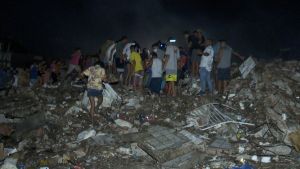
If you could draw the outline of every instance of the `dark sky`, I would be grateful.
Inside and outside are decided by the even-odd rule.
[[[241,0],[208,0],[204,1],[198,0],[6,0],[6,2],[1,1],[0,10],[0,37],[14,39],[20,41],[27,48],[36,54],[47,56],[65,57],[69,57],[70,53],[74,47],[81,47],[84,53],[95,53],[106,39],[111,38],[115,40],[119,39],[122,35],[126,35],[132,40],[136,40],[143,46],[147,47],[154,42],[160,39],[163,40],[170,36],[174,36],[178,39],[179,43],[183,43],[183,31],[195,29],[199,28],[203,30],[206,37],[216,39],[227,39],[230,45],[236,50],[245,55],[253,54],[258,57],[273,57],[278,54],[279,49],[289,47],[291,50],[292,54],[300,56],[296,50],[299,46],[300,34],[300,17],[298,5],[289,1],[279,1],[281,2],[259,0],[255,1]]]

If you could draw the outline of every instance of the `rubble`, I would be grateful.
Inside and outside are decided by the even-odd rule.
[[[199,88],[197,79],[186,78],[180,85],[181,95],[175,98],[151,95],[144,92],[129,91],[118,84],[114,85],[105,84],[104,99],[102,105],[98,107],[95,117],[95,125],[91,124],[88,113],[89,103],[83,88],[68,87],[27,89],[26,87],[16,95],[1,98],[0,127],[1,143],[0,150],[0,158],[16,158],[17,162],[13,164],[7,162],[0,167],[15,167],[22,163],[28,168],[40,168],[44,167],[55,168],[159,168],[171,169],[176,168],[240,168],[252,166],[254,168],[263,168],[280,166],[282,168],[299,168],[300,134],[299,116],[300,100],[300,61],[290,62],[276,61],[265,64],[253,60],[249,65],[243,68],[244,76],[234,76],[229,85],[227,93],[199,98],[193,95]],[[239,68],[235,67],[234,72],[239,72]],[[6,156],[9,151],[10,156]],[[241,163],[242,158],[245,162]]]

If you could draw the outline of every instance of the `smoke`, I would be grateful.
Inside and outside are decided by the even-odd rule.
[[[158,40],[164,41],[171,36],[176,38],[179,45],[185,45],[183,35],[183,31],[187,30],[202,29],[205,36],[215,40],[222,39],[226,39],[233,48],[246,56],[250,54],[259,57],[274,57],[280,48],[293,47],[299,46],[299,23],[294,12],[298,10],[291,7],[292,5],[284,2],[276,4],[275,2],[270,4],[261,2],[249,1],[228,0],[226,1],[214,0],[202,2],[190,0],[183,1],[179,0],[153,0],[149,1],[135,0],[87,0],[60,1],[46,0],[42,1],[32,0],[26,1],[8,1],[1,5],[1,35],[19,39],[30,49],[35,52],[46,56],[68,57],[73,48],[77,47],[81,47],[84,53],[96,53],[104,41],[108,39],[118,40],[123,35],[127,35],[129,39],[138,41],[142,47],[150,47],[150,45]]]

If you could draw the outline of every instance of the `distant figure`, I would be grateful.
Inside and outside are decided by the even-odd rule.
[[[125,70],[125,74],[124,85],[130,85],[131,79],[133,72],[133,67],[130,60],[131,54],[131,46],[135,45],[135,43],[127,43],[124,48],[122,53],[124,57]]]
[[[205,95],[206,93],[206,86],[208,86],[208,88],[211,95],[213,91],[213,90],[211,78],[211,74],[213,61],[214,52],[212,46],[212,40],[207,39],[205,43],[206,45],[206,47],[203,53],[202,52],[200,67],[200,82],[201,90],[199,94],[201,96]]]
[[[69,65],[66,75],[67,78],[75,69],[79,74],[81,71],[81,69],[79,65],[79,62],[81,58],[82,52],[81,54],[81,50],[80,48],[76,48],[73,52],[72,57],[70,61]]]
[[[166,72],[167,92],[168,95],[172,96],[176,96],[176,92],[175,83],[177,80],[177,62],[180,57],[180,52],[178,47],[176,46],[175,45],[175,41],[172,41],[172,39],[170,39],[166,49],[165,56],[166,54],[166,64],[165,68]]]
[[[112,74],[116,72],[115,69],[114,61],[114,57],[116,52],[116,43],[113,42],[107,49],[106,54],[106,59],[104,60],[107,60],[108,68],[108,72]]]
[[[151,75],[150,88],[151,92],[153,92],[157,94],[160,94],[161,90],[162,79],[163,69],[162,71],[163,65],[163,64],[162,60],[158,58],[156,53],[153,53],[152,56],[153,57],[151,69],[152,73]]]
[[[51,72],[51,74],[52,84],[56,84],[58,82],[57,67],[57,61],[55,60],[53,60],[50,66]]]
[[[230,74],[231,60],[232,54],[236,56],[238,56],[239,59],[244,60],[244,56],[243,58],[239,53],[233,51],[233,49],[229,46],[227,45],[225,40],[221,40],[219,49],[216,55],[217,71],[217,80],[218,92],[223,93],[227,88],[230,78]]]
[[[199,54],[203,52],[204,48],[204,45],[205,39],[202,33],[196,30],[195,30],[192,35],[189,36],[188,41],[188,45],[190,50],[192,66],[191,68],[191,72],[193,77],[197,77],[198,75],[199,65],[201,58],[200,59]]]
[[[124,74],[123,76],[124,72],[125,60],[125,56],[123,54],[123,50],[128,41],[128,38],[125,36],[124,36],[117,42],[116,46],[115,63],[116,64],[117,72],[118,72],[120,81],[123,82]]]
[[[98,105],[99,107],[102,103],[103,99],[102,91],[103,93],[103,87],[102,82],[106,80],[106,75],[105,71],[100,65],[100,63],[96,63],[95,66],[92,66],[85,70],[81,75],[82,76],[86,76],[88,77],[87,90],[87,94],[89,98],[91,106],[90,110],[90,114],[92,121],[92,123],[94,123],[95,105],[95,97],[99,98],[98,99]]]
[[[143,68],[142,59],[140,53],[138,53],[138,48],[134,45],[132,46],[131,47],[131,52],[130,59],[132,66],[134,74],[134,79],[133,86],[135,90],[140,89],[142,89],[143,71],[144,70]]]
[[[34,87],[36,84],[38,80],[38,67],[36,63],[33,63],[30,68],[30,82],[29,86],[32,87]]]

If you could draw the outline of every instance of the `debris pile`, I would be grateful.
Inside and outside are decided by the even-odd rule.
[[[89,102],[84,89],[79,87],[38,88],[34,89],[22,88],[19,93],[1,98],[0,131],[1,136],[0,153],[2,168],[54,168],[58,169],[77,168],[141,168],[150,169],[154,168],[177,169],[193,168],[197,169],[222,168],[234,169],[239,168],[261,168],[273,166],[284,168],[300,168],[300,161],[300,110],[300,61],[288,61],[284,62],[279,60],[269,63],[254,63],[250,60],[242,66],[246,68],[242,76],[237,76],[230,81],[227,94],[201,97],[194,96],[197,87],[196,80],[188,80],[180,85],[195,86],[189,90],[181,88],[182,95],[172,98],[163,96],[159,96],[128,90],[118,84],[110,86],[106,84],[102,105],[97,105],[96,121],[93,125],[88,114]],[[233,73],[242,70],[237,68]]]

